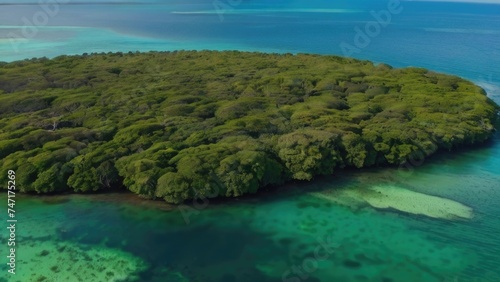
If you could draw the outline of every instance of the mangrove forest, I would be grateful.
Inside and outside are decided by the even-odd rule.
[[[499,107],[489,99],[481,88],[464,79],[419,68],[394,68],[388,65],[334,56],[299,54],[272,54],[231,51],[176,51],[140,53],[105,53],[32,59],[0,64],[0,164],[1,172],[16,171],[16,185],[21,192],[31,193],[88,192],[127,189],[143,197],[177,203],[196,198],[235,197],[294,180],[309,180],[349,167],[358,168],[387,165],[401,165],[411,159],[422,159],[440,150],[451,150],[485,142],[492,136]],[[0,181],[7,184],[8,174],[1,173]]]

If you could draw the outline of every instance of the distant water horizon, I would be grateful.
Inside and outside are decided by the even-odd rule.
[[[234,50],[291,53],[307,53],[345,55],[340,48],[342,43],[353,43],[357,27],[363,30],[367,22],[374,21],[372,13],[387,10],[387,1],[361,1],[349,4],[342,1],[333,8],[323,1],[315,1],[305,4],[295,1],[277,1],[275,5],[260,1],[243,1],[232,6],[226,1],[187,1],[169,4],[159,1],[108,1],[98,4],[94,1],[69,1],[65,4],[45,7],[32,1],[25,1],[33,5],[14,4],[2,7],[3,15],[0,21],[0,61],[11,61],[29,58],[98,52],[158,51],[189,50]],[[397,67],[418,66],[475,79],[495,71],[492,67],[500,64],[500,41],[499,22],[500,5],[483,4],[401,1],[402,12],[391,16],[390,24],[381,28],[379,35],[371,39],[369,44],[351,57],[387,63]],[[215,3],[225,4],[218,7]]]

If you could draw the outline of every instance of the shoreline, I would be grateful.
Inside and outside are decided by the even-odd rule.
[[[289,197],[294,197],[301,194],[318,193],[324,191],[315,189],[300,190],[299,187],[315,186],[316,183],[323,183],[328,180],[338,180],[339,175],[342,181],[347,181],[352,178],[357,174],[370,173],[376,173],[385,171],[397,173],[401,169],[396,166],[385,165],[387,166],[356,168],[351,167],[338,170],[333,174],[320,176],[310,181],[300,181],[294,180],[275,187],[265,187],[261,189],[254,194],[247,194],[234,198],[219,197],[215,198],[198,199],[204,201],[209,201],[212,207],[237,204],[239,201],[249,203],[267,199],[271,200]],[[179,204],[171,204],[166,202],[161,199],[152,199],[144,198],[126,189],[115,189],[111,191],[98,191],[90,193],[77,193],[69,191],[60,193],[44,194],[23,193],[19,192],[18,196],[36,199],[40,200],[47,204],[56,204],[69,201],[73,199],[88,199],[99,202],[111,202],[127,204],[165,211],[175,211],[184,206],[193,207],[200,204],[194,204],[192,199]],[[483,143],[473,145],[449,151],[441,150],[432,155],[427,157],[421,166],[434,165],[438,162],[452,159],[452,153],[458,154],[458,157],[466,153],[472,153],[476,150],[486,149],[499,144],[500,138],[500,121],[497,127],[497,133],[490,139]],[[404,214],[404,212],[395,210],[395,212]],[[391,176],[385,180],[391,181]],[[420,166],[413,168],[417,170]],[[293,187],[291,192],[289,187]]]
[[[499,107],[487,97],[484,89],[459,77],[442,74],[420,68],[395,69],[387,65],[341,57],[310,54],[285,54],[231,51],[169,51],[141,53],[104,53],[29,60],[2,65],[7,83],[0,86],[5,95],[17,92],[16,99],[3,107],[2,121],[6,122],[13,116],[28,123],[22,127],[12,123],[4,135],[5,147],[0,153],[3,165],[16,160],[17,166],[11,167],[23,177],[20,187],[22,192],[59,193],[62,189],[80,192],[104,191],[122,185],[145,198],[164,198],[166,202],[179,204],[191,199],[233,198],[278,186],[291,181],[311,180],[319,176],[354,168],[385,167],[411,167],[437,153],[476,146],[489,141],[495,133]],[[28,66],[32,69],[43,69],[42,75],[38,73],[16,75]],[[142,65],[156,63],[156,71],[141,70]],[[66,72],[68,63],[73,65],[74,72]],[[48,111],[56,112],[56,116],[47,116]],[[38,96],[29,93],[40,90]]]

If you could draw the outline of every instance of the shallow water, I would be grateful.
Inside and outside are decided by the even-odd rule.
[[[17,196],[18,263],[16,276],[9,276],[3,263],[0,281],[75,281],[134,281],[446,281],[500,281],[500,139],[498,134],[492,142],[480,148],[441,154],[409,169],[388,168],[357,171],[337,171],[334,176],[318,179],[311,183],[293,183],[255,196],[221,202],[213,200],[180,209],[157,202],[141,201],[128,194],[95,195],[91,196],[75,195],[48,197]],[[22,38],[15,53],[8,33],[22,34],[22,16],[31,17],[41,7],[14,5],[0,7],[5,13],[0,22],[0,60],[7,61],[36,56],[51,56],[107,51],[197,49],[225,49],[342,54],[339,43],[353,41],[354,27],[364,25],[370,18],[368,11],[384,9],[386,1],[372,1],[369,5],[342,3],[332,7],[324,1],[313,1],[308,4],[290,4],[286,1],[276,1],[273,5],[255,1],[247,1],[224,13],[222,22],[210,2],[190,1],[188,5],[62,5],[57,16],[50,18],[49,26],[39,28],[34,38]],[[465,77],[481,85],[496,102],[500,103],[499,67],[500,63],[500,5],[486,5],[404,2],[404,12],[395,16],[388,27],[355,57],[402,66],[420,66]],[[334,202],[330,196],[349,191],[365,192],[367,188],[393,186],[457,201],[473,209],[473,219],[439,219],[399,212],[391,209],[377,210],[366,203]],[[1,229],[2,256],[7,249],[5,228]],[[6,202],[6,195],[1,194],[0,202]]]
[[[129,195],[117,195],[37,197],[18,197],[19,270],[16,278],[21,278],[25,272],[30,274],[42,266],[29,263],[41,259],[43,250],[53,253],[63,246],[79,249],[81,258],[89,247],[96,253],[86,265],[96,269],[102,264],[92,261],[98,256],[118,258],[124,262],[114,267],[114,272],[129,275],[128,281],[281,281],[287,270],[302,274],[303,281],[475,281],[498,281],[500,274],[498,267],[500,247],[499,231],[500,174],[493,169],[498,162],[500,147],[496,144],[456,155],[437,156],[411,172],[394,169],[373,169],[360,172],[340,172],[335,176],[324,178],[312,183],[292,184],[258,196],[223,203],[209,202],[207,207],[199,205],[181,210],[177,208],[171,209],[161,203],[150,203],[130,199]],[[385,210],[376,210],[366,205],[352,208],[330,202],[313,194],[385,184],[394,184],[411,190],[448,198],[466,204],[474,209],[474,219],[443,220]],[[62,268],[71,265],[71,261],[57,261],[65,252],[59,255],[48,256],[42,265],[48,269],[55,266]],[[140,269],[121,269],[129,263]],[[58,277],[63,271],[45,277]],[[489,158],[495,152],[497,158]],[[300,278],[292,274],[288,278]]]

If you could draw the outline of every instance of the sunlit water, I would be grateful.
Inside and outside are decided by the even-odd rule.
[[[294,183],[247,198],[222,202],[212,201],[181,209],[167,206],[160,202],[141,201],[130,195],[122,194],[44,197],[17,196],[17,264],[15,277],[6,273],[8,267],[2,262],[1,281],[250,281],[500,281],[500,139],[497,135],[493,141],[479,148],[438,155],[410,169],[369,169],[361,171],[337,171],[334,176],[307,183]],[[332,8],[316,0],[306,6],[277,1],[274,5],[248,1],[224,12],[221,18],[210,2],[163,5],[62,5],[58,14],[50,19],[48,26],[39,28],[33,38],[22,38],[23,16],[31,19],[40,6],[0,6],[0,60],[9,61],[31,57],[111,51],[195,49],[230,49],[278,52],[306,52],[341,55],[340,42],[353,43],[356,25],[362,27],[370,17],[369,11],[385,9],[386,1],[374,1],[368,5],[342,4]],[[500,5],[443,4],[403,2],[404,10],[364,48],[353,56],[398,66],[420,66],[465,77],[481,85],[495,101],[500,104]],[[317,194],[334,195],[340,191],[356,191],[375,186],[395,186],[456,201],[473,208],[473,219],[446,220],[388,210],[376,210],[366,204],[352,206],[339,204]],[[1,253],[5,260],[8,232],[2,227]],[[22,35],[12,42],[12,33]],[[0,201],[6,203],[6,195],[2,194]]]

